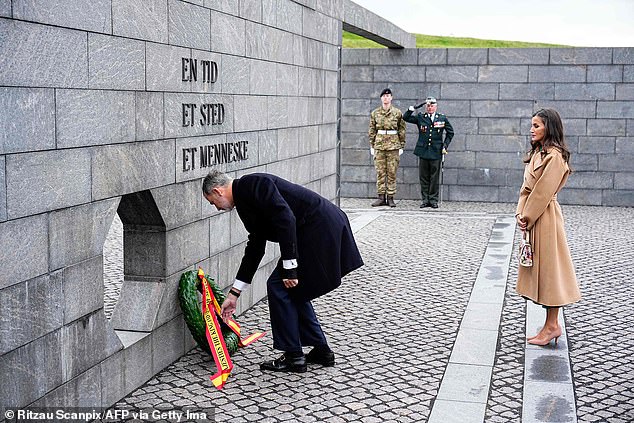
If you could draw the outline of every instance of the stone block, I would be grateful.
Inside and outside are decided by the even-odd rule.
[[[376,181],[376,173],[373,167],[367,166],[347,166],[342,168],[341,177],[342,182],[359,182]]]
[[[185,324],[182,317],[179,316],[159,327],[154,330],[151,335],[152,339],[152,373],[155,374],[162,370],[173,362],[181,357],[185,353],[184,346],[184,338],[183,334],[185,329]]]
[[[207,51],[191,50],[191,58],[194,62],[195,69],[191,69],[191,75],[187,78],[192,79],[191,84],[191,91],[202,93],[223,93],[224,77],[226,74],[223,61],[224,55]],[[203,67],[205,63],[209,64],[209,72],[206,76]],[[215,80],[212,81],[214,66],[216,66],[218,71],[215,76]],[[181,74],[181,80],[183,79]]]
[[[477,82],[478,78],[478,66],[426,66],[426,81],[431,82]]]
[[[262,22],[262,2],[257,0],[239,0],[239,16],[246,19],[258,22]]]
[[[452,99],[456,100],[459,99],[482,100],[489,99],[498,100],[498,84],[478,83],[442,83],[441,86],[442,99]]]
[[[61,304],[63,300],[62,279],[59,273],[44,275],[25,282],[13,285],[0,291],[0,308],[3,312],[0,318],[0,356],[61,327],[63,323],[63,308]]]
[[[100,369],[98,365],[92,368],[57,388],[31,405],[35,408],[42,407],[67,407],[70,403],[77,407],[94,408],[101,406],[101,386]]]
[[[541,64],[549,64],[549,50],[544,48],[491,48],[489,51],[489,63],[492,64],[515,65],[522,64],[530,65]]]
[[[484,118],[484,117],[477,120],[477,133],[481,134],[502,135],[517,135],[521,133],[520,119],[516,118]],[[514,151],[523,148],[523,143],[521,139],[519,145],[514,145]],[[468,148],[473,147],[478,149],[476,145],[467,146]],[[512,142],[517,142],[519,139],[513,139]],[[478,139],[473,139],[473,141],[478,141]]]
[[[387,84],[397,81],[402,82],[421,82],[425,80],[425,66],[375,66],[373,67],[356,68],[357,70],[362,69],[362,70],[369,69],[370,71],[369,75],[370,79],[363,78],[363,74],[359,77],[349,80],[365,81],[384,82]],[[373,74],[371,73],[373,68]]]
[[[109,407],[122,398],[128,393],[125,390],[125,370],[124,351],[121,351],[109,357],[102,361],[99,366],[100,372],[102,407]]]
[[[342,66],[345,67],[345,65],[370,65],[370,49],[342,49]]]
[[[275,91],[278,96],[282,95],[285,96],[297,96],[299,92],[299,74],[300,68],[290,65],[280,64],[276,64],[276,69],[273,74],[275,77],[274,84],[275,82]],[[255,72],[263,72],[265,69],[251,69]],[[270,78],[272,75],[261,75],[260,77]]]
[[[223,93],[232,94],[248,94],[249,92],[250,70],[249,59],[232,56],[223,56]],[[295,88],[296,90],[297,78],[295,75]]]
[[[343,116],[341,120],[341,128],[342,132],[362,133],[367,135],[369,126],[369,113],[367,117],[359,116]]]
[[[626,190],[634,187],[634,172],[620,172],[614,174],[614,189],[619,190]]]
[[[339,88],[338,73],[330,71],[325,71],[324,76],[324,93],[325,97],[332,97],[336,98],[338,95],[338,86]]]
[[[302,34],[302,13],[303,9],[301,5],[290,1],[285,2],[282,8],[277,0],[273,3],[276,3],[268,13],[263,13],[264,17],[268,14],[273,14],[276,19],[276,24],[278,28],[297,34]]]
[[[234,114],[236,117],[249,116],[249,119],[235,119],[234,128],[235,132],[261,130],[267,129],[267,101],[266,97],[256,96],[236,96],[234,99]]]
[[[5,156],[0,156],[0,223],[7,220],[6,189],[5,166]]]
[[[461,327],[457,335],[450,357],[449,363],[460,364],[470,364],[472,365],[492,367],[494,362],[498,335],[497,331],[497,327],[493,330],[485,330],[478,328],[471,328]]]
[[[581,170],[590,171],[594,171],[598,170],[598,156],[595,154],[574,154],[571,156],[570,163],[571,167],[576,171],[583,171]]]
[[[477,152],[505,152],[516,153],[525,151],[523,148],[525,137],[518,135],[468,135],[466,142],[466,150]]]
[[[271,96],[267,98],[267,128],[272,129],[288,127],[289,125],[289,97],[279,97]]]
[[[298,96],[323,96],[324,88],[323,71],[307,68],[299,68],[298,81]]]
[[[217,166],[218,169],[224,171],[227,167],[227,163],[216,163],[213,160],[206,163],[200,163],[200,147],[211,148],[216,145],[225,144],[227,141],[227,135],[216,135],[214,136],[207,136],[187,138],[180,138],[176,139],[176,182],[195,180],[205,177],[210,172],[210,166]],[[247,154],[251,154],[250,153],[247,145]],[[192,149],[196,152],[191,153]]]
[[[447,64],[452,65],[483,65],[487,63],[488,51],[487,49],[479,48],[451,48],[447,50]]]
[[[323,98],[309,98],[305,101],[307,101],[307,110],[308,108],[307,121],[303,124],[308,125],[316,125],[324,123],[323,116]]]
[[[259,59],[284,63],[293,63],[293,53],[294,49],[293,38],[293,34],[270,27],[264,26],[253,22],[247,21],[245,24],[246,56]],[[226,32],[223,37],[227,36]]]
[[[432,48],[428,49],[426,48],[424,49],[418,49],[418,65],[446,65],[447,63],[448,50],[439,48]]]
[[[368,120],[371,111],[375,108],[370,99],[343,99],[342,102],[342,111],[341,109],[342,116],[367,116]]]
[[[617,136],[626,136],[626,120],[622,119],[589,119],[587,122],[587,134],[595,136],[608,136],[612,137]]]
[[[623,81],[623,65],[588,65],[587,68],[587,83],[604,83],[613,82],[617,83]]]
[[[65,267],[62,271],[63,289],[64,294],[63,299],[60,303],[63,307],[63,323],[67,324],[104,307],[104,285],[103,256],[99,255],[72,266]]]
[[[533,111],[533,101],[504,101],[486,100],[484,101],[471,101],[472,117],[482,117],[491,118],[495,117],[504,118],[519,118],[531,116]]]
[[[603,198],[600,204],[606,206],[631,207],[634,202],[634,190],[630,189],[621,189],[617,190],[611,190],[603,191]]]
[[[154,327],[158,310],[165,286],[163,282],[159,280],[138,280],[126,279],[122,286],[119,300],[114,311],[110,322],[115,330],[119,330],[143,332],[150,332]],[[138,300],[143,297],[143,301]]]
[[[534,83],[551,82],[586,82],[586,70],[585,66],[569,65],[551,66],[542,66],[536,65],[529,67],[528,82]]]
[[[304,67],[323,68],[324,66],[324,44],[314,40],[298,36],[293,36],[292,54],[293,64]],[[286,58],[284,62],[289,61]]]
[[[152,342],[152,337],[148,334],[127,347],[124,351],[125,392],[130,392],[140,386],[152,377],[154,373],[152,371],[153,367]]]
[[[618,64],[630,64],[634,63],[634,48],[628,47],[616,47],[612,49],[613,51],[613,63]]]
[[[6,17],[10,18],[12,15],[11,4],[11,0],[1,0],[0,3],[0,16],[2,17]]]
[[[299,135],[298,152],[300,156],[319,152],[319,126],[310,126],[308,127],[303,127],[299,128]],[[324,107],[325,110],[328,107]]]
[[[61,331],[62,335],[62,376],[64,382],[68,381],[94,366],[106,358],[105,349],[105,316],[101,309],[91,314],[85,316],[63,327]]]
[[[634,162],[634,155],[626,154],[598,154],[599,161],[598,170],[600,171],[615,172],[619,172],[625,170],[631,169]]]
[[[634,84],[617,84],[616,87],[616,100],[625,100],[634,101]]]
[[[55,148],[55,122],[54,89],[16,88],[5,87],[0,89],[0,108],[3,112],[0,116],[0,154],[4,154],[51,149]]]
[[[501,83],[499,87],[500,100],[514,100],[533,99],[554,100],[554,96],[555,92],[554,83],[528,83],[524,84],[506,83]]]
[[[175,145],[174,140],[160,140],[120,145],[103,146],[95,149],[92,164],[92,201],[96,200],[143,190],[174,183],[175,153]],[[119,172],[110,172],[116,168]]]
[[[558,201],[563,204],[569,204],[597,206],[604,205],[602,201],[604,190],[596,189],[563,189],[558,195]],[[613,191],[606,191],[609,192],[615,192]]]
[[[614,84],[606,83],[596,83],[592,84],[578,83],[555,83],[555,100],[614,100],[615,96],[615,88]]]
[[[575,47],[573,48],[550,48],[550,64],[560,65],[563,64],[612,64],[612,48],[595,48]]]
[[[630,137],[616,137],[616,143],[615,152],[618,154],[634,154],[634,138]]]
[[[445,162],[445,168],[473,168],[475,164],[475,160],[476,154],[475,152],[463,151],[465,152],[458,151],[447,155]]]
[[[346,65],[342,66],[341,79],[342,81],[351,82],[372,82],[375,74],[380,71],[383,67],[377,67],[376,72],[374,66]],[[382,76],[379,80],[385,80]],[[408,70],[411,67],[407,67]]]
[[[196,221],[201,218],[201,207],[202,201],[207,201],[202,198],[200,181],[195,180],[176,184],[172,184],[157,188],[151,190],[152,195],[167,230]]]
[[[210,50],[211,24],[210,11],[202,7],[193,4],[172,0],[168,0],[168,38],[170,44],[175,45],[194,48],[202,50]]]
[[[165,232],[157,230],[150,231],[147,226],[132,226],[129,228],[125,228],[124,237],[124,273],[132,277],[136,276],[151,277],[160,277],[167,274],[166,265],[166,237]]]
[[[58,269],[75,264],[102,254],[104,241],[110,228],[119,203],[119,198],[94,202],[89,204],[52,212],[49,217],[49,245],[50,269]]]
[[[57,330],[35,340],[22,347],[0,356],[0,379],[5,382],[0,385],[0,408],[6,408],[25,407],[62,383],[61,348],[62,350],[61,330]]]
[[[56,90],[56,118],[57,144],[58,148],[64,148],[130,142],[135,140],[135,94],[131,92],[100,90]]]
[[[518,151],[516,152],[479,152],[475,153],[475,167],[480,168],[505,169],[524,169],[524,164],[522,160],[524,152]]]
[[[370,61],[368,62],[375,66],[388,65],[396,66],[397,65],[418,65],[418,51],[415,49],[370,49],[369,55]]]
[[[342,82],[341,87],[342,94],[342,98],[351,99],[366,99],[370,98],[374,99],[378,99],[380,92],[386,86],[382,86],[382,88],[378,88],[380,85],[367,82]]]
[[[553,108],[557,110],[562,117],[569,118],[593,118],[598,117],[596,114],[596,109],[601,110],[600,106],[596,107],[596,101],[582,101],[578,100],[562,101],[536,100],[533,105],[533,111],[536,111],[542,108]],[[532,114],[526,115],[531,117]]]
[[[148,42],[146,44],[146,71],[145,80],[148,91],[163,91],[188,92],[192,90],[191,82],[187,81],[183,81],[183,58],[189,59],[191,56],[190,50],[185,48]]]
[[[596,189],[614,189],[614,174],[610,172],[589,172],[579,171],[571,174],[566,186],[569,188]]]
[[[164,137],[163,108],[163,93],[141,92],[135,92],[135,117],[136,141],[159,139]]]
[[[167,231],[166,235],[166,270],[167,274],[171,274],[209,256],[209,241],[206,236],[208,233],[206,220],[200,220],[195,222]]]
[[[335,98],[325,98],[322,100],[320,100],[323,106],[322,113],[321,112],[322,118],[322,123],[327,124],[337,123],[339,118],[338,109],[338,100]]]
[[[89,88],[98,89],[141,90],[145,90],[145,44],[139,41],[122,38],[88,33]]]
[[[167,0],[151,0],[140,2],[132,0],[112,0],[112,17],[113,35],[117,35],[125,37],[157,42],[165,44],[168,43],[168,4]]]
[[[507,171],[503,169],[475,168],[477,169],[458,169],[458,173],[457,184],[469,186],[469,185],[492,186],[506,186]]]
[[[13,18],[26,21],[31,21],[55,26],[72,28],[84,30],[92,32],[112,33],[111,16],[111,1],[107,0],[81,0],[77,1],[67,0],[13,0]]]
[[[478,82],[485,82],[526,83],[528,80],[528,66],[508,66],[491,65],[487,66],[479,66]]]
[[[587,134],[587,124],[588,120],[584,119],[570,119],[562,117],[562,121],[564,126],[566,137],[571,136],[581,136]],[[529,134],[530,122],[526,122],[526,124],[522,126],[523,133],[524,135]]]
[[[24,153],[6,156],[7,214],[9,220],[91,201],[90,188],[90,158],[91,152],[87,149],[76,149],[72,150],[55,150],[46,152]],[[31,200],[38,197],[36,202]]]
[[[48,259],[49,255],[48,242],[48,233],[47,216],[42,214],[31,217],[0,223],[0,249],[3,253],[3,259],[0,263],[0,289],[35,277],[47,273],[49,268]]]
[[[634,119],[634,103],[630,101],[597,101],[597,118],[621,118]]]
[[[623,69],[623,82],[634,82],[634,65],[625,65]]]
[[[12,20],[2,19],[0,23],[0,39],[4,40],[0,46],[0,85],[18,86],[85,88],[88,86],[87,38],[84,32]],[[31,60],[37,56],[37,61]]]
[[[307,9],[303,9],[302,18],[302,36],[314,39],[331,44],[336,44],[341,41],[337,37],[335,19],[317,11]]]
[[[198,269],[198,265],[191,265],[186,268],[182,269],[169,276],[165,279],[163,291],[153,325],[154,329],[158,328],[178,316],[182,314],[178,294],[179,285],[181,276],[185,271]],[[206,264],[201,266],[213,279],[218,271],[209,272],[210,266]],[[177,340],[175,337],[175,342],[179,342],[183,337],[179,336]]]
[[[499,202],[498,190],[498,186],[482,186],[472,185],[468,186],[460,185],[451,185],[449,188],[449,194],[447,200],[452,201],[489,202]]]
[[[579,141],[578,152],[581,153],[593,154],[602,153],[615,153],[615,137],[606,137],[596,136],[594,137],[579,137]]]
[[[258,164],[264,164],[269,163],[277,160],[278,156],[278,150],[277,131],[262,131],[258,133]]]

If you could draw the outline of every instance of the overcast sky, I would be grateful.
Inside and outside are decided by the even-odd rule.
[[[352,0],[355,2],[392,22],[408,32],[425,34],[490,39],[539,42],[576,46],[605,47],[634,47],[634,0],[479,0],[447,0],[443,1],[421,0]]]

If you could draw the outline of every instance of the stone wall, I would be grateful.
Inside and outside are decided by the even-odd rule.
[[[370,154],[367,134],[370,111],[380,105],[379,94],[382,88],[391,87],[395,98],[394,104],[403,111],[430,95],[438,98],[438,111],[447,115],[456,131],[445,162],[443,198],[454,201],[515,202],[522,179],[522,156],[529,146],[528,132],[532,113],[541,107],[555,107],[563,117],[568,143],[573,153],[571,163],[574,172],[559,197],[561,203],[613,206],[634,206],[634,48],[564,48],[530,49],[464,49],[344,50],[342,57],[342,143],[341,192],[343,196],[376,197],[375,174]],[[407,145],[398,174],[397,198],[420,199],[416,156],[412,154],[417,136],[415,125],[408,124]]]
[[[201,178],[213,167],[238,175],[259,171],[269,172],[304,185],[333,201],[337,195],[337,142],[339,73],[341,33],[346,10],[359,10],[348,0],[220,0],[0,0],[0,381],[0,421],[6,407],[45,406],[109,406],[195,346],[182,318],[176,295],[181,272],[201,266],[224,287],[231,284],[244,250],[247,235],[235,212],[219,213],[201,197]],[[123,287],[111,320],[104,316],[104,240],[117,213],[123,223]],[[270,245],[252,286],[238,301],[241,312],[265,296],[265,279],[276,263],[277,247]],[[390,34],[382,34],[376,16],[355,17],[355,26],[388,41],[396,37],[395,45],[414,38],[390,25]]]

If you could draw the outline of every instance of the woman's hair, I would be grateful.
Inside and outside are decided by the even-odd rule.
[[[555,109],[540,109],[531,116],[534,117],[539,117],[543,122],[545,129],[544,137],[542,141],[531,145],[531,150],[528,151],[528,156],[523,162],[528,163],[533,155],[539,150],[545,155],[550,147],[556,147],[560,149],[565,162],[568,163],[571,155],[565,140],[563,125],[560,115]]]

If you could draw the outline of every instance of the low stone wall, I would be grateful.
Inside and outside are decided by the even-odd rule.
[[[572,156],[571,165],[574,171],[559,198],[562,203],[613,206],[634,206],[634,48],[530,48],[526,49],[410,49],[396,50],[378,49],[344,50],[342,60],[342,113],[341,192],[343,196],[372,197],[376,196],[375,173],[370,155],[367,133],[370,111],[380,105],[379,92],[388,85],[394,91],[394,105],[403,111],[430,95],[438,98],[438,112],[447,115],[456,132],[445,161],[443,198],[456,201],[516,202],[522,179],[523,155],[529,146],[528,132],[532,113],[542,107],[554,107],[562,116]],[[408,124],[407,145],[398,174],[398,198],[420,199],[416,156],[412,153],[417,137],[415,125]]]

